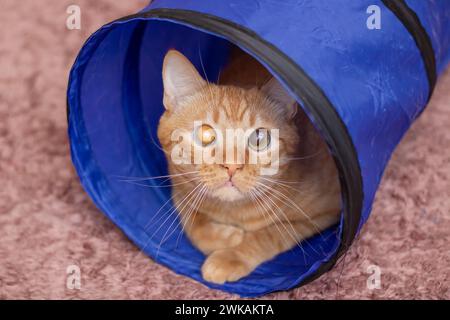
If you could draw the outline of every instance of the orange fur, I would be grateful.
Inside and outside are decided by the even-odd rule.
[[[337,171],[325,145],[303,112],[290,112],[289,107],[267,95],[262,87],[270,78],[270,74],[252,58],[236,49],[231,64],[223,71],[219,86],[205,82],[186,58],[176,51],[169,52],[164,63],[163,74],[165,89],[164,103],[166,110],[161,119],[158,130],[159,139],[167,155],[169,171],[172,176],[174,202],[178,207],[185,232],[194,245],[208,256],[201,270],[205,280],[216,283],[238,280],[252,272],[258,265],[297,245],[301,245],[301,241],[338,222],[340,207],[340,190]],[[230,178],[225,164],[189,164],[175,165],[170,156],[174,143],[170,138],[174,128],[194,131],[193,122],[198,119],[220,131],[229,128],[280,128],[279,150],[280,160],[279,171],[275,176],[260,176],[261,164],[245,164],[235,169],[234,175]],[[233,181],[233,186],[225,184],[229,179]]]

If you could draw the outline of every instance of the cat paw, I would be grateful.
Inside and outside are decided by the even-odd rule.
[[[223,284],[226,282],[232,282],[237,281],[251,273],[253,269],[247,261],[239,256],[236,252],[230,249],[226,249],[213,252],[205,261],[202,267],[202,275],[204,280],[217,284]]]
[[[224,240],[224,248],[229,248],[234,247],[238,245],[243,241],[244,235],[244,230],[233,226],[224,226],[222,232],[222,237]]]

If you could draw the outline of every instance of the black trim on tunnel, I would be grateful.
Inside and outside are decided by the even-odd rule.
[[[215,16],[188,10],[172,9],[154,9],[125,17],[116,21],[125,21],[140,17],[153,18],[177,22],[209,32],[222,37],[247,50],[260,59],[283,80],[290,89],[300,100],[302,105],[312,116],[324,139],[330,147],[339,172],[343,204],[342,210],[344,218],[340,244],[334,255],[317,269],[315,273],[303,280],[299,285],[303,285],[312,281],[331,269],[337,261],[348,249],[356,236],[361,217],[363,201],[363,188],[361,172],[356,151],[347,129],[331,103],[317,84],[292,60],[277,48],[260,37],[254,32],[237,24]]]
[[[431,40],[428,34],[416,13],[406,4],[405,0],[381,0],[384,4],[400,21],[412,36],[421,54],[425,67],[429,84],[429,93],[428,100],[430,99],[434,90],[437,80],[437,73],[436,60],[434,51]]]

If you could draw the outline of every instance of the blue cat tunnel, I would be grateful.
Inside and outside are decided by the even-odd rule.
[[[153,259],[179,273],[190,277],[211,287],[249,297],[306,284],[329,270],[348,248],[369,216],[374,196],[389,158],[402,137],[427,104],[438,76],[444,69],[450,58],[450,1],[396,0],[302,0],[252,0],[230,1],[192,0],[156,0],[139,13],[109,23],[92,35],[82,48],[71,71],[68,89],[68,118],[70,143],[73,162],[85,189],[95,203],[139,248]],[[249,276],[237,282],[218,285],[207,283],[201,277],[200,268],[205,258],[180,231],[176,214],[170,216],[167,212],[172,205],[170,188],[147,188],[122,181],[116,177],[153,177],[167,175],[167,164],[156,135],[159,118],[163,112],[161,71],[163,58],[169,49],[175,48],[185,55],[213,81],[227,62],[232,46],[237,46],[261,62],[297,100],[327,143],[339,170],[342,193],[342,212],[340,224],[304,242],[303,249],[293,249],[260,266]],[[163,245],[159,245],[165,234],[158,216],[163,212],[176,231]]]

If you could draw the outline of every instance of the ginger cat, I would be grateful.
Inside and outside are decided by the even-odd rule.
[[[296,102],[268,72],[252,57],[237,49],[233,52],[231,63],[223,70],[219,85],[211,84],[204,80],[189,60],[174,49],[168,52],[163,63],[164,105],[166,110],[159,122],[158,136],[167,157],[169,172],[171,176],[173,201],[178,208],[183,228],[191,242],[207,256],[201,270],[204,280],[219,284],[236,281],[248,275],[260,264],[297,245],[301,245],[301,241],[337,223],[339,219],[340,205],[340,187],[336,168],[326,146]],[[234,159],[241,157],[244,162],[200,163],[193,161],[193,155],[188,155],[191,163],[181,163],[173,160],[174,150],[179,141],[174,141],[173,134],[176,129],[189,133],[183,137],[192,150],[202,152],[218,143],[219,132],[225,132],[227,128],[249,130],[251,134],[247,137],[239,136],[238,140],[244,143],[244,149],[240,151],[234,148],[237,153]],[[274,165],[274,163],[247,163],[250,153],[269,153],[278,154],[275,164],[279,170],[274,174],[264,176],[261,169]],[[278,129],[277,144],[271,133],[270,129]],[[196,121],[201,121],[201,126],[196,128]]]

